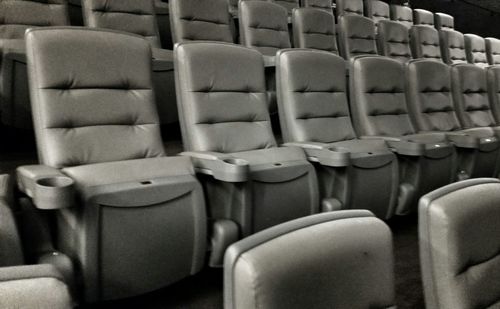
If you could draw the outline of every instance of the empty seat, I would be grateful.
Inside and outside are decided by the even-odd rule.
[[[293,9],[296,8],[300,7],[300,1],[298,0],[273,0],[273,2],[283,7],[287,10],[288,14],[291,14]]]
[[[356,15],[363,16],[364,14],[364,5],[363,0],[336,0],[335,2],[336,4],[335,11],[336,9],[337,21],[340,16],[347,15]]]
[[[347,61],[356,55],[377,54],[377,49],[375,27],[374,21],[366,17],[354,15],[346,15],[340,17],[338,24],[339,34],[339,42],[341,54]]]
[[[231,29],[234,27],[233,22],[228,10],[228,0],[169,0],[170,12],[170,20],[173,40],[174,44],[180,42],[198,40],[211,41],[234,42],[233,34]]]
[[[410,120],[407,107],[404,65],[397,60],[378,56],[358,56],[351,61],[350,76],[350,96],[351,110],[355,129],[361,139],[381,139],[386,141],[390,147],[394,149],[399,158],[401,188],[397,214],[405,214],[416,210],[418,198],[424,194],[448,183],[455,178],[455,160],[454,149],[443,134],[432,133],[424,134],[417,134]]]
[[[496,65],[500,64],[500,40],[496,38],[485,38],[485,44],[488,61],[489,65]]]
[[[299,48],[307,48],[323,50],[338,54],[338,50],[335,27],[335,22],[333,14],[325,11],[314,8],[302,8],[293,10],[292,18],[294,42],[294,47]]]
[[[466,56],[465,49],[464,35],[460,32],[453,30],[441,30],[439,33],[440,39],[440,43],[442,58],[444,62],[448,64],[465,63],[468,61]]]
[[[357,211],[353,210],[321,214],[292,221],[264,231],[240,241],[229,248],[225,256],[224,279],[224,308],[230,309],[313,308],[392,308],[395,303],[394,263],[392,237],[389,227],[382,221],[373,217],[368,211]]]
[[[277,58],[278,101],[280,120],[284,142],[304,148],[310,160],[314,162],[319,179],[321,199],[334,199],[340,203],[342,209],[368,209],[381,218],[388,219],[394,214],[398,189],[398,173],[397,158],[388,148],[383,141],[358,140],[350,121],[345,74],[345,61],[340,57],[324,51],[298,50],[281,50]]]
[[[440,42],[439,33],[435,28],[422,25],[414,25],[410,30],[410,42],[412,53],[413,58],[417,59],[420,58],[427,58],[442,61]]]
[[[320,9],[326,11],[330,13],[333,13],[332,8],[332,0],[303,0],[302,2],[302,6],[305,7],[310,7]]]
[[[27,43],[30,83],[40,165],[20,166],[17,171],[19,189],[31,198],[38,209],[56,209],[58,248],[76,260],[82,278],[84,299],[90,301],[127,297],[155,290],[197,272],[203,266],[206,241],[206,216],[202,188],[194,176],[194,169],[188,157],[166,157],[161,138],[154,99],[151,71],[151,47],[144,38],[119,32],[97,29],[65,28],[47,29],[33,29],[26,34]]]
[[[422,25],[434,27],[434,15],[432,12],[422,9],[414,9],[413,12],[413,16],[414,16],[413,20],[415,25]]]
[[[466,56],[469,63],[476,65],[483,68],[489,65],[487,57],[486,50],[485,40],[481,37],[477,35],[471,34],[465,34],[464,36]]]
[[[411,59],[411,53],[409,33],[408,28],[400,23],[394,21],[384,20],[379,22],[378,27],[377,43],[378,53],[381,55],[396,59],[400,61],[405,62]]]
[[[366,10],[366,16],[372,19],[375,23],[377,26],[379,22],[383,20],[390,20],[390,7],[388,3],[378,0],[367,0],[369,1],[365,1],[366,7],[365,12]]]
[[[437,30],[454,30],[454,20],[453,16],[443,13],[436,13],[434,14],[435,26]]]
[[[408,28],[409,28],[414,25],[413,24],[413,12],[411,8],[406,6],[398,5],[390,5],[390,11],[391,19],[404,25]]]
[[[498,236],[500,231],[497,223],[500,219],[500,183],[498,179],[484,178],[469,180],[453,184],[437,190],[423,197],[420,202],[419,211],[419,232],[420,260],[424,290],[426,308],[432,309],[443,308],[497,308],[500,295],[500,270],[498,262],[498,249],[500,245]]]
[[[463,130],[456,115],[453,101],[451,75],[449,66],[443,63],[427,59],[411,60],[407,65],[407,92],[410,117],[417,131],[422,133],[435,132],[445,133],[447,137],[457,147],[458,157],[458,175],[460,179],[468,177],[490,177],[494,176],[495,167],[499,158],[499,151],[500,143],[492,132],[482,132]]]
[[[310,164],[301,148],[297,147],[278,147],[271,128],[270,117],[266,105],[266,94],[263,56],[255,50],[237,45],[205,42],[207,43],[181,43],[175,50],[176,77],[183,144],[188,156],[192,157],[199,174],[204,185],[210,217],[219,225],[213,228],[219,233],[214,238],[215,247],[209,264],[216,265],[220,264],[225,247],[239,236],[247,236],[255,232],[280,223],[317,212],[319,207],[317,180],[314,167]]]

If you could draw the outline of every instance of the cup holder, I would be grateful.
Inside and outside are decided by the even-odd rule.
[[[52,176],[54,177],[49,177],[37,179],[35,183],[34,198],[35,205],[40,209],[59,209],[73,206],[74,202],[74,182],[71,178],[63,176]]]
[[[38,179],[36,182],[37,186],[44,187],[58,188],[65,187],[72,185],[73,185],[74,181],[71,178],[62,176],[55,176],[57,177],[44,178]]]
[[[331,146],[333,147],[329,147],[328,150],[334,152],[340,153],[342,154],[349,153],[348,149],[341,147]]]
[[[248,165],[248,162],[246,160],[235,158],[226,158],[222,161],[228,164],[239,166],[244,166]]]

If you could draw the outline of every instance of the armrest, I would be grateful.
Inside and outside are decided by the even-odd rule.
[[[227,182],[246,182],[249,178],[249,163],[245,160],[236,158],[229,155],[211,152],[184,152],[179,155],[190,157],[197,173],[208,175],[212,175],[216,179]]]
[[[63,279],[70,287],[74,287],[74,272],[73,263],[71,259],[65,254],[57,251],[51,251],[53,252],[45,253],[38,257],[37,264],[46,264],[54,266],[57,270]]]
[[[3,57],[5,61],[11,60],[9,61],[15,61],[27,64],[27,60],[26,51],[22,49],[10,49],[8,48],[3,51]]]
[[[463,148],[478,148],[478,140],[476,137],[461,133],[455,132],[457,133],[451,132],[450,133],[446,133],[446,135],[447,139],[453,143],[456,147]]]
[[[173,51],[170,50],[153,48],[152,51],[152,56],[153,58],[152,63],[152,67],[153,71],[170,71],[174,69],[173,60]]]
[[[393,151],[398,154],[412,156],[421,156],[425,154],[425,144],[409,141],[403,140],[399,138],[382,136],[362,136],[361,139],[375,139],[384,140],[388,146]]]
[[[286,143],[282,146],[291,147],[299,147],[303,149],[307,156],[309,161],[317,162],[324,166],[337,167],[342,167],[349,166],[350,162],[350,152],[344,149],[338,147],[330,146],[327,144],[320,143],[294,142],[289,142],[291,143]]]
[[[271,67],[275,67],[275,56],[271,56],[263,55],[264,63],[264,65],[266,68]]]
[[[58,209],[70,207],[74,205],[74,181],[62,173],[57,169],[42,165],[31,165],[27,166],[22,166],[17,169],[17,180],[19,189],[33,199],[33,202],[38,209]]]

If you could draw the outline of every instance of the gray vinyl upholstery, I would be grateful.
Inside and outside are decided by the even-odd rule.
[[[486,50],[485,40],[481,37],[477,35],[473,34],[465,34],[464,36],[466,56],[469,63],[474,64],[480,67],[486,67],[489,65]]]
[[[83,298],[88,302],[128,297],[156,290],[197,272],[202,266],[205,254],[206,224],[205,208],[201,186],[194,176],[194,169],[188,157],[165,157],[154,98],[151,69],[152,55],[150,43],[141,36],[109,30],[67,27],[45,30],[41,28],[30,30],[27,34],[27,51],[35,130],[40,166],[18,167],[18,179],[25,179],[26,171],[35,168],[52,171],[44,178],[50,180],[56,175],[71,182],[77,203],[68,198],[66,207],[57,211],[57,237],[59,249],[76,260],[83,285]],[[23,191],[31,197],[30,189]],[[54,190],[62,189],[54,184]],[[34,202],[39,202],[35,193]]]
[[[415,9],[413,10],[414,20],[414,24],[417,25],[424,25],[434,27],[434,15],[432,12],[422,9]]]
[[[227,0],[169,0],[170,12],[170,20],[174,44],[180,42],[197,40],[230,42],[231,44],[234,41],[231,29],[232,20],[228,10],[228,4]]]
[[[347,60],[359,55],[373,54],[377,54],[377,47],[376,40],[375,25],[373,21],[367,17],[355,15],[344,15],[346,16],[341,16],[338,22],[340,51],[342,56]]]
[[[155,11],[154,0],[82,0],[82,5],[84,17],[84,22],[88,27],[113,29],[133,33],[145,37],[154,48],[161,48],[161,45]]]
[[[225,254],[224,281],[224,308],[238,309],[253,308],[387,308],[395,305],[394,279],[394,264],[392,234],[387,225],[367,211],[351,210],[316,215],[286,223],[261,232],[232,245]]]
[[[497,236],[500,231],[497,223],[500,218],[500,183],[498,179],[488,178],[479,178],[456,183],[437,190],[421,198],[419,209],[419,234],[421,269],[422,273],[426,307],[430,309],[445,308],[470,309],[475,308],[497,308],[500,304],[498,300],[500,295],[500,265],[498,259],[498,253],[499,241]]]
[[[370,0],[364,3],[366,3],[366,16],[370,18],[374,21],[377,26],[381,20],[390,20],[390,5],[387,3],[383,1],[377,0]]]
[[[486,52],[487,53],[488,63],[491,65],[496,65],[500,64],[500,40],[496,38],[490,38],[492,37],[488,38],[485,38]]]
[[[409,34],[408,28],[398,22],[387,20],[383,20],[378,23],[377,45],[379,54],[405,62],[411,59],[411,52]]]
[[[356,15],[363,16],[364,14],[364,7],[363,0],[336,0],[336,10],[337,18],[344,15]]]
[[[441,30],[439,33],[441,50],[443,61],[448,64],[465,63],[468,61],[466,56],[465,49],[464,35],[460,32],[453,30]]]
[[[450,15],[443,13],[435,13],[434,16],[435,22],[435,26],[437,30],[454,30],[454,17]]]
[[[391,5],[390,6],[391,19],[404,25],[408,28],[409,28],[414,25],[413,24],[413,12],[411,8],[406,6],[398,5],[393,5],[395,4]]]
[[[287,10],[278,4],[264,1],[240,1],[239,6],[239,17],[240,41],[242,45],[254,48],[259,51],[264,55],[269,56],[274,56],[278,50],[291,47],[290,39],[288,29],[288,18]]]
[[[305,7],[310,7],[320,9],[328,12],[329,13],[333,13],[332,8],[332,0],[303,0],[302,2],[302,6]]]
[[[291,14],[293,9],[300,7],[300,1],[298,0],[274,0],[273,2],[283,7],[287,10],[288,14]]]
[[[496,124],[500,124],[500,66],[491,66],[487,68],[487,76],[488,88],[489,100],[491,108]]]
[[[440,43],[439,34],[435,28],[423,25],[414,25],[410,30],[410,38],[412,54],[414,59],[423,58],[428,58],[440,61],[442,60]]]
[[[294,47],[299,48],[307,48],[323,50],[338,54],[338,50],[335,26],[335,20],[332,13],[314,8],[301,8],[293,10],[292,17],[294,43]]]

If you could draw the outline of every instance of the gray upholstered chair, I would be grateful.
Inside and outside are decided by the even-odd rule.
[[[377,44],[378,54],[398,60],[402,62],[406,62],[411,59],[411,53],[409,33],[408,28],[398,22],[387,20],[381,20],[378,25]]]
[[[431,12],[427,10],[421,9],[414,9],[413,12],[413,16],[414,24],[417,25],[422,25],[434,27],[434,14]]]
[[[375,25],[378,26],[379,22],[383,20],[390,20],[390,5],[386,2],[379,0],[367,0],[369,1],[365,1],[365,8],[366,16],[370,18],[374,21]]]
[[[481,132],[463,129],[456,114],[452,95],[451,74],[449,66],[443,63],[427,59],[410,60],[406,68],[408,106],[413,124],[417,131],[422,133],[431,132],[444,132],[457,149],[460,178],[467,177],[490,177],[495,176],[495,167],[498,163],[500,143],[492,132]]]
[[[461,309],[484,308],[497,308],[500,295],[500,267],[498,261],[499,236],[500,228],[498,224],[500,220],[500,184],[499,179],[481,178],[460,182],[441,188],[421,198],[419,208],[419,232],[420,260],[425,298],[426,308],[431,309],[441,309],[448,308]]]
[[[315,215],[282,224],[246,238],[232,245],[226,252],[224,264],[224,309],[319,308],[343,308],[347,309],[378,308],[395,308],[395,290],[392,233],[386,224],[366,210],[350,210]]]
[[[316,8],[300,8],[294,10],[292,14],[294,45],[295,48],[306,48],[323,50],[338,54],[337,40],[335,26],[335,20],[333,14]]]
[[[384,141],[362,140],[357,139],[350,118],[347,96],[344,59],[329,52],[297,49],[291,49],[278,52],[277,61],[278,104],[283,138],[287,144],[302,147],[316,168],[322,200],[333,199],[343,209],[368,209],[381,218],[387,219],[393,216],[397,201],[399,180],[397,158],[388,148]]]
[[[347,60],[359,55],[373,54],[377,54],[376,33],[374,21],[364,16],[352,15],[340,16],[338,23],[338,28],[339,34],[338,34],[340,50],[342,57]]]
[[[488,37],[490,38],[485,38],[485,44],[488,61],[489,65],[499,65],[500,63],[500,39],[494,38]]]
[[[487,79],[488,87],[489,101],[492,113],[495,120],[496,124],[500,124],[500,66],[493,65],[487,68]]]
[[[434,16],[435,22],[435,26],[437,30],[454,30],[454,17],[450,15],[443,13],[435,13]]]
[[[464,35],[460,32],[453,30],[439,30],[441,52],[442,58],[445,63],[449,65],[459,63],[466,63],[467,59],[465,49]]]
[[[424,58],[437,60],[438,61],[442,61],[441,49],[440,42],[439,33],[435,28],[424,25],[415,25],[410,28],[410,44],[413,58],[416,59]]]
[[[302,6],[304,7],[308,7],[320,9],[325,11],[329,13],[333,13],[332,6],[332,0],[303,0],[302,2]]]
[[[350,74],[350,103],[353,121],[356,132],[361,139],[380,139],[385,140],[398,156],[401,170],[401,180],[400,199],[397,211],[398,215],[416,211],[418,199],[421,195],[449,183],[456,178],[455,153],[453,145],[449,142],[444,134],[432,133],[425,134],[417,133],[410,120],[407,107],[404,65],[399,61],[390,58],[378,56],[358,56],[351,61]]]
[[[19,189],[27,195],[39,209],[53,209],[57,219],[58,248],[76,261],[83,286],[84,299],[89,302],[132,296],[158,289],[197,272],[203,266],[206,240],[206,216],[202,189],[194,175],[194,169],[188,157],[166,157],[160,134],[158,115],[155,108],[151,70],[151,47],[147,40],[139,36],[99,29],[69,28],[33,29],[26,34],[31,96],[40,165],[20,166],[17,171]]]
[[[465,50],[468,63],[476,65],[483,68],[489,66],[488,59],[486,51],[486,46],[484,38],[474,34],[465,34],[464,36],[465,46]]]
[[[406,6],[398,5],[393,5],[390,5],[391,20],[393,20],[404,25],[405,26],[409,29],[414,24],[413,21],[413,12],[411,8]]]
[[[178,45],[175,51],[177,93],[185,155],[192,158],[204,186],[210,216],[214,221],[213,249],[210,265],[219,265],[226,246],[240,237],[244,237],[266,228],[286,221],[318,212],[319,204],[317,180],[315,170],[300,147],[278,147],[272,130],[267,106],[263,57],[257,50],[233,44],[208,42],[201,43],[189,42]]]
[[[335,1],[336,5],[335,10],[336,10],[337,20],[342,16],[347,15],[354,15],[363,16],[364,14],[364,5],[363,0],[337,0]]]

